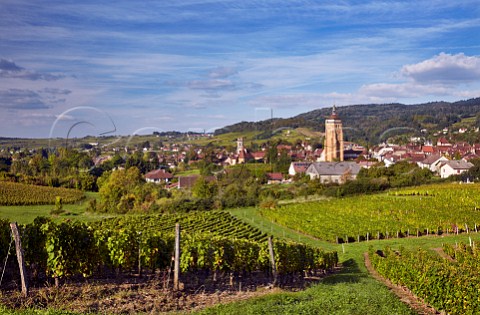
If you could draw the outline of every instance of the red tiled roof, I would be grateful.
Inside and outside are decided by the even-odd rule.
[[[434,153],[434,151],[435,151],[433,146],[423,146],[422,149],[423,152],[426,153]]]
[[[278,180],[280,181],[284,179],[283,174],[281,173],[268,173],[266,174],[268,179],[271,180]]]
[[[200,176],[201,175],[190,175],[186,176],[182,176],[178,177],[178,182],[177,187],[180,188],[188,188],[186,189],[192,188],[195,183]],[[204,177],[206,181],[211,182],[215,180],[215,177],[213,176],[207,176],[205,177]]]
[[[265,152],[263,151],[259,151],[255,152],[252,152],[251,155],[256,159],[260,159],[265,157]]]
[[[145,176],[145,178],[152,179],[169,179],[173,178],[173,175],[170,173],[166,172],[166,170],[162,169],[158,169],[160,170],[155,170],[147,173]]]
[[[290,145],[285,145],[279,144],[281,145],[277,145],[277,149],[278,151],[285,150],[291,150],[292,146]]]
[[[305,173],[307,169],[310,165],[312,163],[306,162],[294,162],[293,164],[293,168],[296,174],[297,173]]]
[[[444,137],[442,137],[437,140],[437,145],[450,145],[450,144],[446,138]]]

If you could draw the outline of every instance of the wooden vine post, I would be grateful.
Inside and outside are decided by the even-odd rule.
[[[26,297],[28,296],[28,283],[26,271],[24,258],[24,254],[21,243],[20,235],[18,230],[18,226],[16,222],[14,222],[9,224],[14,238],[16,249],[16,253],[20,271],[22,290],[23,295]]]
[[[175,229],[175,244],[174,265],[174,290],[178,291],[180,288],[179,282],[180,266],[180,224],[176,222]]]
[[[142,241],[141,236],[142,236],[142,232],[137,232],[139,237],[138,244],[138,274],[140,279],[142,276],[142,272],[141,255],[141,245]]]
[[[272,237],[270,235],[268,238],[268,244],[270,260],[272,268],[272,273],[274,278],[273,285],[274,286],[276,286],[277,282],[277,273],[275,257],[274,252]]]

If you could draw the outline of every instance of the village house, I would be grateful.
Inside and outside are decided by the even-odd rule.
[[[469,170],[473,165],[472,163],[462,160],[449,160],[451,161],[442,162],[442,166],[440,168],[440,174],[441,178],[445,178],[449,177],[453,175],[458,175]]]
[[[433,146],[429,145],[425,145],[423,146],[422,147],[422,152],[426,155],[431,155],[435,153],[435,150]]]
[[[294,176],[297,174],[304,174],[308,168],[312,163],[308,162],[291,162],[288,172],[290,176]]]
[[[190,189],[194,186],[200,175],[188,175],[186,176],[179,176],[176,184],[172,184],[171,188],[186,189]],[[216,180],[215,176],[206,176],[204,177],[207,182],[211,182]]]
[[[267,179],[267,184],[276,184],[283,183],[284,179],[283,175],[284,174],[276,172],[278,173],[266,173]]]
[[[173,175],[165,170],[166,169],[159,169],[157,170],[151,171],[145,174],[145,178],[146,182],[150,182],[158,184],[163,183],[169,183],[173,177]]]
[[[450,144],[449,141],[444,137],[440,137],[437,141],[437,146],[452,146],[451,142]]]
[[[335,183],[342,184],[349,180],[355,180],[361,168],[357,163],[353,162],[314,162],[307,168],[306,173],[311,179],[319,179],[321,183]]]
[[[438,154],[428,155],[423,161],[417,163],[417,165],[421,168],[426,168],[435,173],[439,173],[440,169],[441,163],[449,160],[445,157]]]

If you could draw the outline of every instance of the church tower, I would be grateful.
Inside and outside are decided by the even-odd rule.
[[[244,151],[244,140],[241,136],[240,138],[237,138],[237,154],[239,154]]]
[[[332,109],[332,113],[330,117],[326,119],[325,124],[325,140],[324,151],[325,161],[329,162],[336,161],[344,161],[344,154],[343,150],[344,146],[343,139],[342,122],[338,117],[336,113],[336,109],[335,104]]]

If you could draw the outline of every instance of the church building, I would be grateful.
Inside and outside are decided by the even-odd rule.
[[[351,180],[355,180],[361,168],[356,162],[350,161],[344,162],[344,144],[343,137],[342,122],[336,114],[336,108],[334,105],[333,107],[331,116],[326,119],[325,124],[325,137],[324,148],[320,162],[315,162],[310,164],[305,172],[311,179],[317,179],[322,183],[333,183],[342,184]]]
[[[344,161],[344,144],[343,137],[342,122],[339,118],[336,113],[336,108],[334,105],[333,107],[331,116],[326,119],[325,124],[325,133],[324,156],[324,160],[327,162],[340,161]]]

